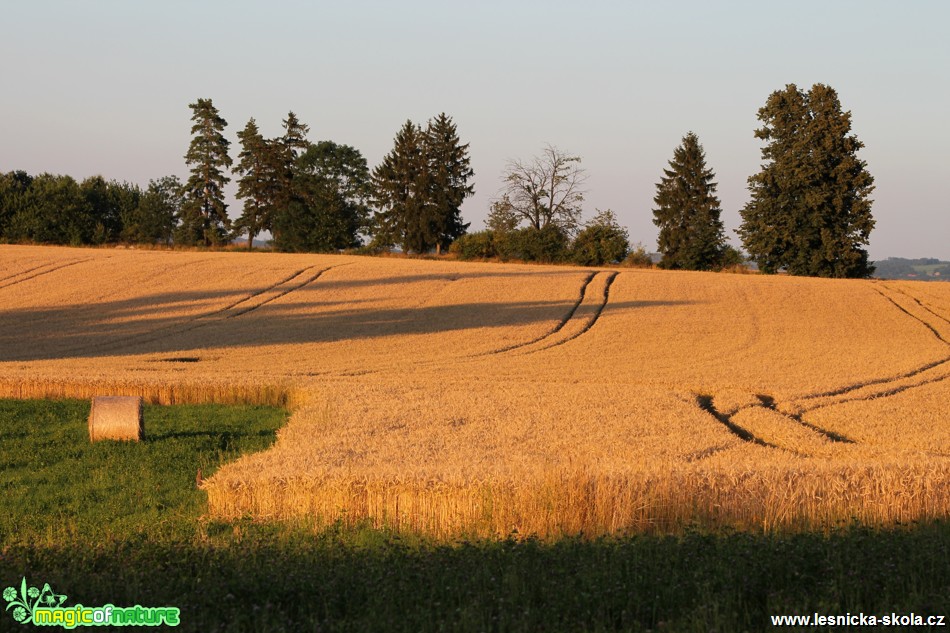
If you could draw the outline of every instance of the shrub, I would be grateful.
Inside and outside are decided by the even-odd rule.
[[[629,252],[623,263],[624,266],[639,268],[650,268],[654,265],[651,256],[647,251],[643,244],[637,243]]]
[[[469,233],[463,235],[454,241],[449,248],[449,252],[456,254],[459,259],[484,259],[496,257],[498,254],[496,251],[494,241],[494,232],[490,230],[484,230],[479,232]]]
[[[523,260],[546,263],[560,262],[568,259],[570,253],[568,236],[564,230],[552,224],[549,224],[541,229],[530,227],[511,232],[508,237],[510,241],[509,247],[514,256]]]
[[[597,216],[577,235],[572,248],[571,257],[575,263],[587,266],[597,266],[623,261],[629,250],[628,231],[617,222],[616,217],[612,211],[607,210],[598,212]]]

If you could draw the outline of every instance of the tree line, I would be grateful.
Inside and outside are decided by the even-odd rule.
[[[358,149],[331,141],[309,142],[309,128],[290,111],[278,138],[264,138],[253,117],[237,135],[240,146],[235,164],[224,132],[227,125],[209,98],[192,103],[192,139],[184,158],[190,175],[184,184],[174,175],[151,181],[146,189],[96,176],[78,183],[69,176],[43,174],[33,177],[19,170],[0,175],[0,240],[68,244],[128,242],[218,246],[245,235],[250,249],[256,236],[270,231],[276,250],[326,252],[361,247],[419,253],[452,251],[462,258],[492,258],[599,265],[618,262],[649,263],[644,248],[631,250],[628,234],[611,210],[599,211],[587,222],[583,217],[586,175],[580,157],[548,145],[533,160],[512,160],[506,165],[499,194],[492,200],[485,230],[469,233],[460,206],[475,191],[467,144],[461,143],[454,120],[443,112],[422,125],[407,120],[395,137],[392,149],[372,171]],[[749,257],[763,272],[834,277],[865,277],[874,272],[865,249],[874,223],[870,210],[873,179],[857,152],[864,146],[851,131],[851,117],[832,88],[816,83],[808,92],[791,84],[771,94],[757,116],[762,125],[754,134],[763,141],[761,170],[747,179],[751,198],[740,212],[743,221],[737,232]],[[714,271],[744,260],[740,252],[726,243],[715,176],[696,133],[686,133],[656,186],[653,213],[661,268]],[[243,212],[231,222],[223,190],[234,176]]]

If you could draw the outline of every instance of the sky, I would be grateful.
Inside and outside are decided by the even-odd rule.
[[[833,87],[852,116],[852,131],[866,146],[860,153],[875,181],[870,257],[936,257],[950,261],[950,153],[950,37],[950,3],[939,1],[656,2],[456,1],[348,2],[173,0],[134,3],[126,0],[4,0],[0,17],[0,57],[3,61],[3,88],[0,92],[0,170],[69,174],[79,179],[94,175],[146,185],[151,178],[188,172],[183,157],[190,140],[190,102],[209,97],[227,121],[232,157],[238,152],[236,133],[254,116],[265,136],[280,136],[281,122],[292,109],[310,128],[310,141],[329,140],[359,148],[372,168],[390,151],[396,132],[407,119],[421,123],[443,111],[455,119],[462,142],[469,142],[476,194],[464,202],[462,216],[480,231],[509,159],[531,159],[547,143],[580,157],[588,175],[585,215],[612,208],[635,241],[655,251],[657,230],[651,221],[655,186],[685,133],[696,132],[716,175],[726,228],[736,246],[741,207],[748,201],[747,178],[760,169],[762,142],[754,138],[758,111],[771,93],[792,82],[804,90],[819,82]],[[229,190],[232,218],[241,212],[233,181]]]

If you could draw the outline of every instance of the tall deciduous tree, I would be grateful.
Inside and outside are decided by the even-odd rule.
[[[327,141],[323,141],[311,146],[299,157],[294,174],[295,197],[288,209],[275,218],[274,232],[276,248],[285,251],[311,251],[324,252],[360,246],[362,242],[360,234],[367,231],[370,211],[368,201],[371,191],[369,170],[365,159],[356,148]]]
[[[194,123],[191,129],[193,137],[185,157],[186,163],[191,166],[191,174],[185,185],[186,199],[182,212],[181,225],[178,232],[178,241],[185,244],[219,245],[225,241],[230,226],[223,188],[230,180],[225,171],[232,166],[232,161],[228,153],[230,143],[222,134],[228,123],[222,118],[210,99],[199,99],[189,106],[193,113],[191,119]]]
[[[816,84],[806,92],[789,83],[784,90],[774,92],[757,114],[763,125],[754,135],[767,143],[761,150],[765,162],[760,172],[748,178],[751,199],[741,211],[743,221],[738,231],[749,254],[763,272],[772,273],[784,268],[791,274],[828,277],[867,277],[874,271],[865,249],[874,223],[871,213],[873,179],[856,153],[864,146],[851,132],[851,112],[843,112],[836,92],[828,86]]]
[[[27,194],[34,179],[29,174],[21,170],[4,173],[0,173],[0,238],[11,238],[9,227],[11,222],[14,217],[24,206]]]
[[[469,224],[463,222],[460,208],[464,199],[474,194],[474,185],[468,183],[474,176],[468,153],[469,144],[462,144],[457,133],[457,127],[450,117],[442,113],[427,123],[425,135],[425,153],[429,172],[428,183],[430,189],[431,221],[434,225],[432,232],[436,235],[436,247],[439,252],[467,231]]]
[[[501,196],[494,202],[495,214],[514,216],[539,231],[552,224],[569,234],[575,232],[580,225],[585,192],[583,187],[586,180],[586,173],[580,166],[580,158],[548,144],[538,156],[529,161],[510,160],[506,168]]]
[[[674,155],[656,188],[654,216],[654,224],[659,227],[658,250],[662,254],[661,267],[671,269],[704,270],[716,269],[722,266],[725,243],[724,231],[719,200],[716,195],[717,186],[713,170],[706,165],[705,153],[697,137],[692,131],[682,138],[682,144],[674,150]]]
[[[178,177],[173,175],[151,180],[148,186],[141,194],[138,205],[135,209],[123,213],[122,219],[123,227],[121,236],[124,241],[145,244],[170,243],[183,205],[183,186]]]

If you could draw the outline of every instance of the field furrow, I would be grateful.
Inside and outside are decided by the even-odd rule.
[[[527,353],[542,351],[567,343],[576,339],[589,331],[595,324],[607,306],[610,288],[619,273],[613,272],[599,273],[588,287],[587,295],[591,297],[591,301],[582,303],[568,322],[572,326],[562,328],[560,332],[543,341],[541,347],[532,349],[525,349]]]
[[[590,273],[585,278],[580,288],[577,299],[566,313],[551,330],[545,332],[533,339],[487,352],[487,354],[497,354],[520,350],[545,342],[558,334],[574,317],[583,304],[588,296],[588,288],[596,277],[596,273]]]
[[[90,261],[91,258],[77,259],[63,263],[54,263],[38,266],[18,274],[13,275],[0,281],[0,290],[8,288],[66,268]]]
[[[343,256],[104,250],[0,246],[5,285],[0,310],[0,394],[22,397],[136,393],[152,401],[287,402],[294,412],[272,448],[229,464],[203,483],[213,517],[311,518],[318,523],[361,522],[440,535],[602,533],[667,529],[694,524],[775,527],[830,526],[859,517],[875,524],[950,516],[950,285],[626,269],[622,272],[576,268]]]

